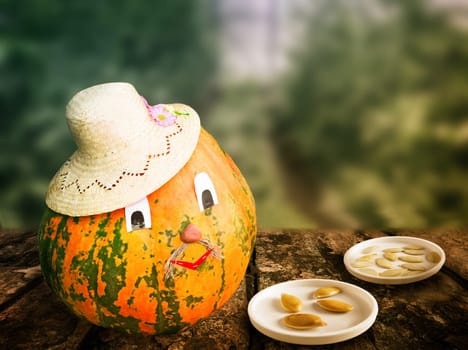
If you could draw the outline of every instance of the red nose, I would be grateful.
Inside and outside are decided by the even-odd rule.
[[[200,241],[202,234],[201,230],[194,224],[188,224],[187,226],[180,235],[182,242],[187,243],[194,243]]]

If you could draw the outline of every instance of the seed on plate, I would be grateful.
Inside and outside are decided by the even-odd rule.
[[[367,254],[360,257],[355,261],[369,261],[376,257],[378,255],[375,253],[370,253],[372,254]]]
[[[366,248],[362,250],[363,255],[364,254],[367,254],[371,253],[375,251],[380,247],[376,245],[374,245],[372,246],[366,247]]]
[[[378,272],[374,269],[367,267],[365,268],[360,268],[359,271],[366,274],[371,275],[377,276],[378,274]]]
[[[396,261],[397,259],[397,255],[395,253],[391,252],[384,252],[384,254],[383,255],[385,259],[392,261]]]
[[[300,329],[300,330],[313,328],[317,327],[326,326],[327,324],[318,316],[313,314],[307,313],[300,313],[296,314],[292,314],[284,317],[283,320],[284,324],[289,327],[295,329]]]
[[[416,275],[421,273],[423,271],[411,270],[406,270],[406,268],[402,274],[402,276],[411,276]]]
[[[372,266],[370,265],[374,264],[370,261],[360,261],[356,260],[350,265],[356,268],[360,268]]]
[[[348,312],[352,310],[353,310],[353,305],[347,303],[339,300],[333,299],[325,299],[317,301],[317,304],[322,308],[328,311],[341,313]]]
[[[415,263],[406,263],[399,266],[409,270],[414,271],[425,271],[426,269],[423,265]]]
[[[384,258],[376,258],[375,261],[376,265],[380,267],[389,269],[393,267],[392,263],[388,260]]]
[[[425,254],[424,250],[420,249],[405,249],[404,248],[403,253],[410,255],[423,255]]]
[[[302,308],[302,301],[297,297],[293,295],[285,293],[283,293],[282,295],[281,293],[280,303],[284,310],[290,312],[299,312]]]
[[[341,292],[341,289],[337,287],[321,287],[314,292],[312,296],[317,299],[324,298],[335,295]]]
[[[398,259],[405,262],[414,263],[418,263],[423,262],[423,258],[419,256],[409,255],[410,256],[407,255],[403,256],[398,257]]]
[[[433,252],[433,251],[426,254],[426,260],[432,263],[437,263],[441,261],[441,257],[437,252]]]
[[[395,253],[400,252],[404,249],[402,248],[398,248],[394,247],[396,248],[387,248],[383,250],[384,253],[388,252],[391,253]]]
[[[389,269],[379,273],[379,276],[384,277],[395,277],[400,276],[403,272],[407,271],[404,269]]]
[[[423,250],[424,248],[424,247],[416,245],[408,245],[403,247],[403,250]]]

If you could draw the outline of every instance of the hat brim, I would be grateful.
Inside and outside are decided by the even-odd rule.
[[[78,149],[71,157],[59,170],[51,181],[46,197],[46,204],[53,210],[64,215],[75,216],[84,216],[105,213],[133,204],[156,190],[172,178],[189,160],[196,146],[200,132],[200,122],[197,113],[188,106],[180,104],[170,105],[182,114],[173,125],[162,127],[151,121],[151,127],[146,127],[135,134],[128,144],[122,145],[114,150],[110,144],[108,152],[98,157]]]

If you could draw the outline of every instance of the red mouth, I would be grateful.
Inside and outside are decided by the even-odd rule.
[[[212,252],[215,248],[212,248],[206,251],[199,259],[194,262],[190,262],[179,260],[170,260],[170,263],[186,268],[193,270],[196,270],[208,257]]]

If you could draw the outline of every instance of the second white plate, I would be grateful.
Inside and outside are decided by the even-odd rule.
[[[277,284],[258,292],[250,301],[248,307],[248,314],[252,324],[260,332],[276,340],[295,344],[308,345],[329,344],[339,342],[358,336],[372,326],[375,321],[378,311],[378,306],[374,297],[364,289],[348,283],[327,279],[305,279],[303,280],[294,280]],[[301,312],[314,314],[320,316],[328,325],[306,330],[298,330],[289,328],[283,324],[283,318],[290,314],[282,309],[280,305],[280,299],[282,292],[294,295],[303,301],[303,307]],[[330,298],[342,300],[353,305],[354,310],[344,313],[333,313],[320,308],[312,297],[312,293],[319,287],[335,286],[340,288],[343,292]]]

